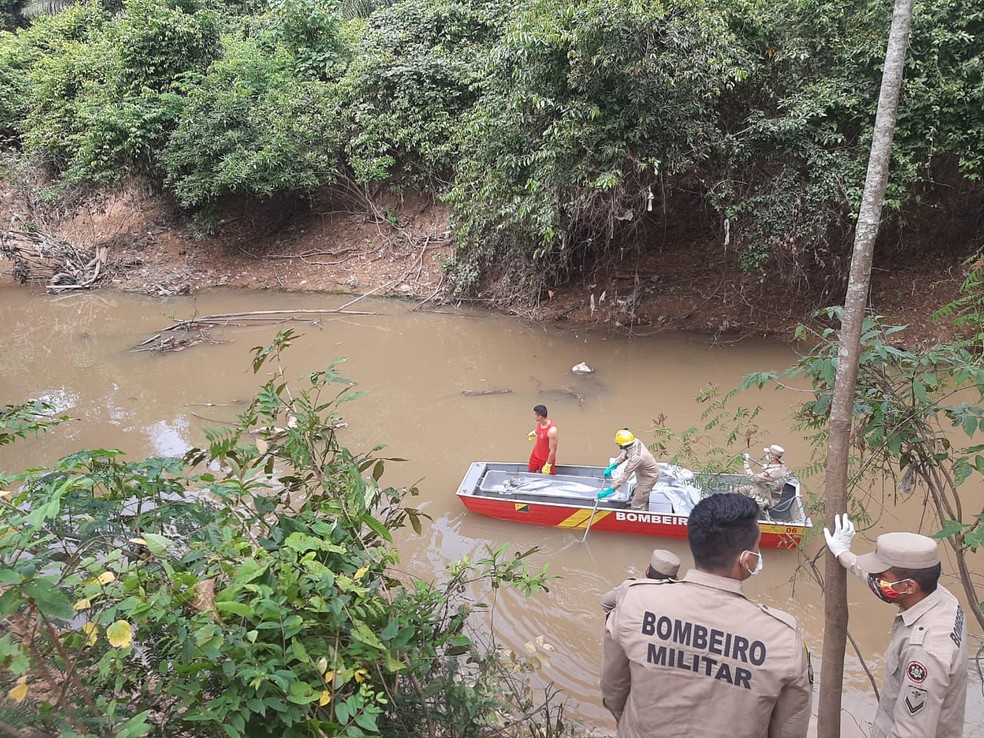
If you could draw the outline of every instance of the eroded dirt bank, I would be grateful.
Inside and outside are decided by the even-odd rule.
[[[41,207],[27,195],[29,188],[8,186],[3,189],[0,213],[8,239],[25,232],[38,232],[83,247],[107,246],[108,259],[102,287],[160,295],[186,294],[216,286],[394,295],[418,301],[456,300],[446,289],[444,266],[454,254],[448,212],[442,204],[419,194],[365,198],[326,192],[306,203],[279,201],[241,206],[207,229],[187,218],[169,200],[136,188],[86,198],[60,207]],[[512,311],[530,319],[588,324],[644,335],[666,330],[681,330],[731,337],[754,333],[790,340],[795,324],[809,321],[812,303],[794,292],[775,290],[767,280],[745,276],[737,269],[737,255],[705,228],[682,226],[678,233],[662,232],[659,247],[644,254],[631,253],[573,276],[568,283],[549,287],[533,302],[509,299],[510,284],[492,279],[469,301],[508,306]],[[876,263],[871,290],[871,308],[894,322],[909,325],[905,343],[925,343],[952,336],[951,327],[932,321],[931,313],[957,296],[964,273],[961,253],[932,262],[915,253],[888,266]],[[0,262],[5,282],[11,279],[10,263]]]

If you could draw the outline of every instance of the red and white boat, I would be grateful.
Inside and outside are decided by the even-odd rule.
[[[615,495],[599,501],[595,495],[610,483],[603,476],[604,467],[568,465],[556,466],[557,475],[545,475],[528,472],[526,463],[472,462],[456,493],[470,511],[498,519],[560,528],[583,529],[590,525],[592,531],[680,538],[685,538],[688,515],[694,504],[708,494],[732,491],[749,481],[744,475],[725,473],[695,473],[677,466],[660,463],[662,475],[651,495],[649,509],[639,512],[628,507],[635,481],[633,476]],[[792,477],[785,485],[781,499],[760,520],[762,547],[795,548],[812,525],[803,505],[799,481]]]

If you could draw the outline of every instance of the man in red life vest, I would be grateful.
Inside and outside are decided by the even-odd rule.
[[[558,429],[549,418],[547,408],[543,405],[536,405],[533,409],[536,426],[528,435],[529,440],[536,441],[530,457],[528,469],[531,472],[541,472],[545,474],[556,474],[555,467],[558,438]]]

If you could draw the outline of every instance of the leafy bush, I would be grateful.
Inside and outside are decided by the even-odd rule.
[[[269,0],[269,11],[254,20],[261,32],[260,37],[271,50],[284,50],[293,58],[292,68],[300,79],[332,80],[344,71],[347,49],[339,31],[338,3],[321,0]]]
[[[347,128],[346,156],[359,181],[393,179],[414,184],[428,183],[440,188],[450,174],[458,157],[458,135],[462,120],[476,100],[486,72],[485,63],[493,44],[499,39],[509,13],[508,5],[488,0],[407,0],[372,13],[364,30],[361,48],[357,49],[342,85],[342,108]]]
[[[90,182],[111,181],[134,172],[154,176],[158,173],[156,154],[173,128],[178,109],[174,93],[180,77],[205,68],[216,53],[219,27],[217,14],[191,3],[168,0],[129,0],[119,18],[113,19],[95,2],[71,8],[56,16],[41,19],[21,35],[29,51],[26,80],[29,98],[12,111],[20,114],[14,124],[23,131],[26,149],[52,163],[69,181]]]
[[[287,331],[269,347],[255,349],[254,371],[275,370],[233,428],[209,433],[209,445],[184,457],[127,462],[117,450],[82,451],[19,478],[21,486],[0,499],[5,534],[0,539],[0,615],[11,625],[0,639],[0,678],[8,698],[0,706],[0,727],[10,733],[29,725],[35,736],[265,736],[480,735],[480,728],[510,714],[499,684],[504,668],[494,656],[480,653],[464,630],[471,608],[459,593],[478,578],[495,587],[511,583],[530,593],[543,587],[546,575],[528,571],[522,554],[509,558],[504,547],[490,552],[486,562],[462,561],[450,568],[445,587],[396,578],[392,532],[408,524],[419,530],[422,516],[404,502],[417,491],[380,487],[386,459],[351,453],[339,446],[332,421],[336,405],[357,396],[332,367],[309,374],[290,390],[278,358],[294,337]]]
[[[5,139],[12,140],[16,138],[18,124],[26,114],[28,107],[28,84],[26,71],[28,66],[28,60],[25,45],[19,37],[4,31],[0,31],[0,145],[4,145]]]
[[[169,139],[162,156],[168,183],[184,206],[200,206],[232,194],[266,196],[273,193],[306,190],[335,181],[338,171],[337,152],[339,145],[331,86],[319,81],[297,79],[292,70],[292,58],[285,50],[267,52],[256,39],[228,36],[224,41],[224,55],[204,75],[189,82],[178,126]]]
[[[721,15],[706,3],[677,2],[641,4],[620,0],[582,0],[575,3],[541,0],[518,11],[501,44],[494,50],[492,70],[464,135],[463,153],[452,195],[460,242],[467,247],[459,256],[485,261],[506,252],[516,259],[543,259],[546,266],[569,266],[585,253],[601,253],[631,234],[652,203],[649,195],[664,175],[675,175],[699,166],[720,143],[714,112],[721,92],[744,75],[734,40]]]

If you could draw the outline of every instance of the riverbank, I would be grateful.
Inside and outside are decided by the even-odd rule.
[[[67,205],[42,208],[19,193],[31,188],[6,186],[0,204],[2,221],[14,229],[35,229],[81,247],[108,246],[109,257],[103,287],[162,296],[189,294],[215,286],[392,296],[423,302],[459,301],[447,288],[445,267],[455,255],[448,209],[431,197],[407,191],[404,195],[321,192],[305,203],[285,200],[246,203],[230,209],[222,219],[209,223],[191,220],[167,199],[137,187],[82,197]],[[705,227],[683,226],[679,233],[661,233],[660,247],[649,252],[625,254],[619,262],[593,266],[533,298],[521,298],[507,279],[491,279],[466,301],[506,309],[526,319],[608,327],[614,331],[643,336],[665,331],[686,331],[716,336],[726,341],[753,334],[791,341],[796,324],[809,322],[816,300],[810,288],[825,275],[802,275],[803,292],[775,289],[770,278],[745,275],[738,269],[737,255]],[[891,322],[910,326],[902,336],[906,345],[923,345],[953,337],[953,327],[932,320],[932,313],[957,297],[965,271],[958,256],[929,264],[916,250],[908,261],[895,256],[890,267],[877,264],[872,277],[871,308]],[[6,280],[11,270],[0,262]]]

